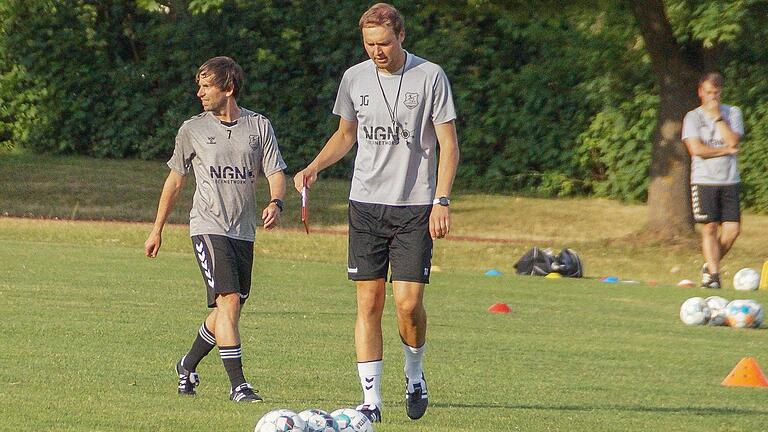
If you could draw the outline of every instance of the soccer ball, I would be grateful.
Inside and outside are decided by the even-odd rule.
[[[753,309],[754,320],[753,321],[753,327],[756,328],[761,326],[764,320],[764,310],[761,304],[753,300],[747,300],[750,302]]]
[[[336,422],[337,423],[339,432],[373,432],[373,427],[369,419],[365,415],[354,409],[350,408],[342,408],[332,412],[331,415]]]
[[[314,415],[330,415],[325,411],[321,409],[308,409],[298,413],[298,415],[306,424],[307,419],[308,419]]]
[[[735,290],[755,290],[758,288],[760,279],[760,274],[753,269],[749,268],[743,268],[734,275],[733,284]]]
[[[701,325],[706,324],[710,316],[710,310],[705,300],[700,297],[692,297],[683,302],[680,309],[680,320],[687,325]]]
[[[757,327],[762,323],[764,316],[762,306],[758,303],[752,300],[733,300],[728,304],[726,314],[726,321],[731,327],[738,328],[750,328]]]
[[[299,413],[298,415],[305,423],[305,432],[338,432],[339,430],[337,423],[330,414],[323,410],[317,409],[309,409]]]
[[[267,412],[257,423],[253,432],[305,432],[305,422],[294,412],[287,409],[281,409]]]
[[[710,296],[705,299],[705,301],[710,310],[710,316],[708,322],[709,325],[716,326],[720,326],[725,324],[726,320],[726,309],[728,304],[728,300],[718,296]]]

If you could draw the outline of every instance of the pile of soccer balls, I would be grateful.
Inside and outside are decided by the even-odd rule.
[[[299,413],[286,409],[281,409],[268,412],[256,424],[254,432],[373,432],[373,427],[369,419],[363,414],[351,408],[342,408],[329,413],[319,409],[308,409]]]
[[[680,318],[686,325],[728,325],[734,328],[758,328],[764,320],[764,311],[761,304],[753,300],[736,300],[730,301],[718,296],[712,296],[705,299],[701,297],[692,297],[683,302],[680,309]]]

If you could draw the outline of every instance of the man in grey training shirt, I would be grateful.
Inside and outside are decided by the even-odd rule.
[[[696,222],[702,224],[702,250],[705,262],[702,268],[702,278],[701,287],[706,288],[720,288],[720,262],[733,245],[740,232],[740,179],[736,157],[744,130],[741,111],[738,107],[722,104],[720,99],[723,85],[723,77],[717,73],[708,73],[700,79],[698,90],[701,106],[687,113],[684,119],[682,138],[691,156],[691,183],[693,215]]]
[[[243,83],[243,72],[239,65],[227,57],[215,57],[202,64],[197,73],[198,95],[205,111],[185,121],[178,131],[173,155],[167,164],[171,170],[163,188],[153,229],[145,243],[145,254],[151,258],[156,257],[161,244],[161,232],[190,171],[194,172],[196,186],[190,217],[190,230],[194,251],[207,292],[207,306],[212,309],[200,327],[188,353],[177,362],[178,394],[196,395],[195,387],[201,382],[195,368],[216,345],[230,381],[230,399],[237,402],[258,402],[262,400],[243,375],[239,320],[241,308],[250,294],[255,231],[257,222],[256,177],[261,172],[268,180],[271,200],[261,213],[262,226],[268,230],[276,226],[282,210],[285,190],[284,164],[271,124],[267,118],[237,105],[236,99]]]
[[[379,3],[367,10],[359,21],[364,47],[370,59],[348,69],[343,75],[333,112],[340,117],[338,128],[315,159],[294,178],[296,189],[300,191],[305,180],[309,187],[317,180],[318,173],[339,160],[358,143],[350,194],[349,214],[348,278],[355,281],[357,296],[357,315],[355,327],[355,342],[358,372],[364,400],[358,409],[375,422],[381,421],[381,382],[383,350],[381,321],[385,299],[385,286],[389,266],[401,342],[405,354],[406,412],[411,419],[421,418],[427,409],[428,393],[422,362],[425,348],[427,319],[423,304],[424,285],[429,282],[433,239],[446,237],[450,229],[449,198],[459,158],[459,152],[454,121],[456,117],[449,81],[440,66],[405,51],[402,46],[405,36],[402,15],[389,4]]]

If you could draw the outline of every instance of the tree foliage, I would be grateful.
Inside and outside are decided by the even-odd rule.
[[[98,2],[79,0],[0,1],[0,142],[41,152],[118,158],[131,157],[167,159],[172,150],[174,134],[182,121],[200,110],[193,76],[198,65],[215,54],[234,57],[247,73],[240,104],[271,118],[291,172],[306,164],[336,127],[338,119],[330,113],[343,70],[365,58],[356,22],[368,3],[349,0],[326,2],[299,0],[106,0]],[[457,121],[462,155],[458,181],[467,186],[502,192],[521,192],[548,196],[590,194],[628,200],[645,200],[660,91],[636,23],[624,0],[571,2],[567,8],[555,8],[561,2],[541,2],[547,13],[524,2],[469,0],[462,2],[394,2],[406,16],[406,49],[441,65],[450,77],[459,116]],[[692,50],[707,50],[710,64],[727,73],[726,101],[743,107],[748,133],[741,158],[747,202],[755,208],[768,211],[768,181],[760,175],[766,156],[757,149],[768,138],[766,69],[765,26],[766,8],[761,1],[668,0],[667,11],[677,43]],[[330,175],[349,176],[350,164],[336,164]]]

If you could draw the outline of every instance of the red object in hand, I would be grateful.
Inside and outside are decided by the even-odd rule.
[[[309,221],[309,189],[307,186],[307,181],[306,177],[303,177],[303,185],[301,193],[301,219],[305,228],[306,233],[309,234],[308,219]]]

